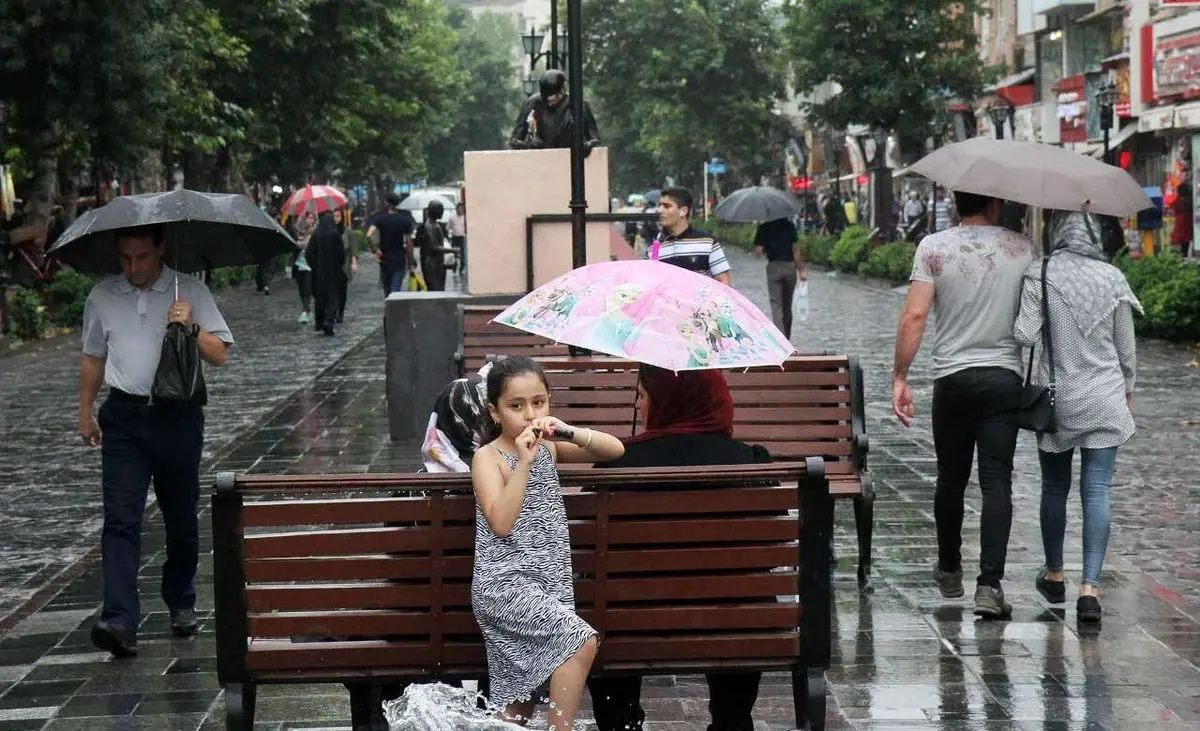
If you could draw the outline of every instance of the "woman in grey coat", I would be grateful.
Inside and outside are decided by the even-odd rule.
[[[1042,481],[1040,519],[1046,562],[1034,585],[1052,604],[1065,602],[1065,578],[1063,572],[1063,549],[1073,452],[1079,447],[1081,458],[1080,492],[1083,506],[1083,570],[1077,605],[1078,620],[1097,623],[1102,615],[1097,592],[1110,532],[1110,491],[1118,448],[1136,431],[1131,409],[1136,369],[1136,346],[1132,311],[1142,309],[1121,271],[1107,263],[1101,245],[1101,226],[1094,215],[1074,212],[1053,212],[1047,225],[1051,250],[1047,267],[1048,313],[1056,381],[1055,411],[1057,432],[1037,435]],[[1033,382],[1041,386],[1049,383],[1049,364],[1042,340],[1043,315],[1041,262],[1034,262],[1025,273],[1020,309],[1015,325],[1015,338],[1025,346],[1034,346],[1039,355]]]

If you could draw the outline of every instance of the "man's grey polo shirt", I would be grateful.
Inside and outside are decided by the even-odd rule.
[[[146,292],[135,288],[124,275],[110,276],[98,283],[88,296],[84,310],[82,330],[83,354],[106,359],[105,382],[108,386],[131,394],[145,396],[150,394],[166,331],[169,309],[175,299],[175,271],[165,266],[156,282]],[[208,288],[196,278],[185,274],[178,274],[179,298],[191,304],[193,321],[226,343],[233,344],[233,338]]]

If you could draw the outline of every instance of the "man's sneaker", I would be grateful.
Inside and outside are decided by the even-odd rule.
[[[1043,568],[1039,572],[1035,581],[1035,588],[1049,603],[1056,604],[1064,603],[1066,594],[1065,581],[1056,581],[1049,579],[1047,569]]]
[[[952,572],[944,571],[936,561],[933,568],[935,580],[943,597],[948,598],[960,598],[964,596],[963,577],[963,572],[961,567],[956,571]]]
[[[301,324],[308,324],[310,321],[310,316],[308,312],[302,312],[297,320]]]
[[[1003,589],[984,585],[978,585],[974,599],[974,614],[984,618],[997,619],[1008,619],[1012,613],[1012,606],[1005,599]]]
[[[136,631],[102,620],[95,623],[91,631],[91,641],[97,647],[108,652],[118,658],[124,658],[136,656],[138,652]]]
[[[194,610],[190,609],[181,609],[170,611],[170,625],[173,633],[179,637],[189,637],[193,636],[197,633],[199,626],[199,621]]]

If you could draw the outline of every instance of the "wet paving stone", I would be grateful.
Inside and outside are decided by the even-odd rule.
[[[1076,626],[1073,605],[1047,606],[1031,584],[1041,560],[1036,453],[1032,438],[1022,435],[1014,481],[1014,520],[1005,592],[1016,607],[1011,622],[984,622],[973,616],[970,599],[944,600],[930,581],[930,563],[935,553],[932,510],[935,462],[928,418],[931,391],[927,355],[919,358],[911,378],[917,394],[918,423],[903,429],[890,414],[891,346],[904,292],[870,287],[842,277],[813,272],[810,317],[797,325],[796,343],[802,351],[832,350],[860,354],[866,373],[870,463],[877,487],[874,595],[860,596],[853,576],[856,560],[850,505],[838,505],[833,664],[829,671],[829,731],[1099,731],[1200,728],[1200,573],[1197,552],[1200,430],[1184,424],[1200,408],[1200,372],[1186,365],[1194,356],[1187,348],[1149,341],[1140,342],[1140,390],[1134,404],[1140,433],[1120,452],[1118,482],[1113,489],[1113,542],[1103,578],[1104,624],[1098,632]],[[146,529],[141,657],[121,662],[97,656],[86,635],[101,587],[98,568],[91,564],[46,605],[0,638],[0,729],[224,729],[210,612],[204,615],[200,637],[183,641],[172,639],[156,593],[162,558],[161,522],[153,518]],[[381,334],[365,324],[354,341],[326,354],[318,379],[294,377],[291,388],[233,426],[240,405],[226,418],[236,439],[212,450],[204,468],[265,474],[415,470],[418,444],[389,442],[384,384],[385,351]],[[261,689],[256,730],[349,729],[348,698],[338,686],[269,686]],[[707,690],[702,677],[651,677],[643,682],[648,731],[701,731],[707,727]],[[766,674],[755,711],[757,731],[794,729],[789,675]],[[762,306],[766,301],[762,264],[732,250],[736,285]],[[964,540],[966,566],[977,560],[979,490],[971,489]],[[202,534],[200,609],[212,607],[210,537]],[[1073,501],[1066,553],[1069,576],[1078,575],[1080,517]],[[86,545],[94,533],[66,530],[54,540],[64,546]],[[291,379],[297,358],[289,355],[274,364],[276,378]],[[59,461],[75,479],[94,480],[92,471],[70,467],[77,454]],[[287,319],[279,313],[275,327],[286,332]]]

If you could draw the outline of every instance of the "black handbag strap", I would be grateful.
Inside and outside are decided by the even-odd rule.
[[[1041,283],[1041,292],[1043,320],[1041,330],[1043,345],[1049,366],[1050,378],[1048,387],[1052,392],[1056,387],[1056,379],[1049,314],[1047,278],[1047,270],[1050,256],[1046,255],[1042,260]],[[1031,383],[1035,355],[1034,348],[1031,348],[1025,381],[1026,386]]]

